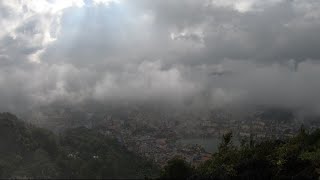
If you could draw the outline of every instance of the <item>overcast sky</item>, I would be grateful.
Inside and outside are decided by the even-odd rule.
[[[172,101],[199,96],[205,92],[207,101],[218,106],[227,104],[280,106],[309,109],[320,112],[320,0],[314,0],[107,0],[0,0],[0,111],[13,111],[19,108],[28,108],[60,101],[76,104],[88,100],[106,101],[115,100],[141,100],[158,99]]]

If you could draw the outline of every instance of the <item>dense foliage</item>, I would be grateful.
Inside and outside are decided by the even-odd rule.
[[[15,116],[8,113],[4,113],[0,115],[0,178],[142,178],[146,176],[151,177],[157,175],[157,168],[152,164],[128,151],[114,140],[107,137],[96,131],[83,128],[71,129],[60,135],[59,137],[47,130],[28,125],[16,118]]]
[[[179,174],[190,179],[318,179],[320,174],[320,129],[314,132],[309,134],[302,128],[300,133],[295,137],[284,141],[276,140],[269,140],[257,143],[252,140],[245,142],[239,147],[233,145],[232,140],[232,133],[227,134],[224,136],[217,153],[213,154],[212,158],[194,169],[191,174],[185,169],[192,169],[191,165],[181,162],[183,159],[171,161],[163,170],[164,178],[170,178],[175,174]],[[176,167],[181,165],[183,168]],[[185,168],[186,165],[190,167]]]

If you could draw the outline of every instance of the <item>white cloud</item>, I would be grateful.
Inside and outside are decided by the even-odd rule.
[[[112,3],[120,3],[120,0],[93,0],[94,5],[105,4],[103,5],[108,5]]]
[[[218,7],[228,7],[243,13],[250,11],[257,10],[262,10],[262,9],[274,4],[275,4],[280,2],[284,0],[281,0],[241,0],[211,0],[211,4]]]
[[[47,45],[48,45],[57,39],[61,26],[60,21],[63,11],[68,8],[73,6],[80,7],[84,5],[83,0],[12,0],[8,1],[2,1],[2,8],[6,10],[6,17],[1,19],[0,23],[2,28],[0,31],[0,39],[7,37],[10,37],[14,40],[20,41],[20,46],[23,46],[22,41],[23,40],[26,46],[36,46],[40,48],[29,55],[29,60],[32,62],[39,62],[39,55],[43,52]]]
[[[9,104],[19,104],[18,99],[44,104],[60,100],[79,102],[87,99],[104,100],[111,98],[146,98],[155,97],[162,99],[200,93],[207,89],[208,99],[220,104],[229,104],[238,101],[287,104],[318,105],[320,100],[315,98],[320,88],[316,85],[318,81],[320,65],[310,61],[297,67],[297,63],[309,59],[318,60],[320,55],[316,47],[319,47],[320,41],[317,35],[320,29],[319,12],[320,3],[315,0],[305,1],[265,0],[211,0],[211,6],[205,6],[207,0],[129,0],[125,1],[97,0],[88,1],[80,0],[0,0],[0,26],[0,85],[1,89],[0,101]],[[288,87],[280,87],[287,82]],[[29,60],[34,63],[25,63]]]

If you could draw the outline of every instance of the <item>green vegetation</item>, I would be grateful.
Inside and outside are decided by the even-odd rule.
[[[157,173],[156,168],[152,163],[147,162],[140,158],[129,152],[123,147],[122,147],[116,142],[95,131],[84,128],[78,128],[67,131],[60,139],[61,149],[59,159],[58,158],[59,167],[62,167],[63,171],[62,170],[63,177],[72,178],[138,178],[142,178],[145,176],[151,176]]]
[[[161,177],[167,179],[171,178],[178,179],[185,179],[191,176],[194,172],[194,168],[181,157],[177,156],[167,162],[167,164],[163,169],[161,173]]]
[[[49,131],[44,129],[34,127],[21,121],[14,116],[8,113],[2,113],[0,116],[0,178],[95,178],[135,178],[152,177],[157,176],[158,172],[157,168],[151,163],[129,152],[114,140],[107,137],[96,131],[83,128],[71,129],[62,134],[58,137]]]
[[[237,147],[232,144],[232,133],[227,134],[224,136],[219,148],[219,151],[213,155],[211,159],[194,168],[190,166],[186,168],[187,163],[180,159],[180,161],[170,161],[168,165],[163,169],[165,176],[162,178],[170,178],[177,174],[181,177],[187,177],[191,179],[273,179],[318,179],[320,172],[320,129],[310,134],[309,134],[302,128],[299,134],[295,137],[285,141],[275,140],[270,140],[256,143],[252,140],[247,142],[243,142],[241,146]],[[185,169],[194,169],[190,175],[190,171],[186,171]],[[176,166],[183,166],[182,170]],[[184,175],[180,174],[184,171]]]

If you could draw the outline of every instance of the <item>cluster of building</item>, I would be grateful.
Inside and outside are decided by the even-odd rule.
[[[211,157],[211,153],[206,152],[202,147],[196,144],[185,145],[177,143],[178,137],[176,133],[169,128],[165,128],[160,126],[159,128],[147,127],[145,124],[136,122],[135,124],[133,120],[126,122],[115,120],[111,120],[110,116],[109,119],[104,127],[100,126],[99,128],[101,132],[109,136],[113,136],[115,138],[124,146],[130,151],[134,152],[152,161],[161,166],[165,165],[167,161],[171,159],[176,156],[180,156],[184,158],[189,162],[196,165],[210,158]]]
[[[205,136],[221,136],[228,132],[232,132],[234,137],[238,137],[240,139],[253,138],[258,140],[261,139],[280,139],[292,137],[297,134],[301,126],[302,125],[293,120],[289,121],[289,122],[276,119],[265,119],[260,117],[258,112],[254,112],[253,114],[249,114],[246,118],[240,119],[233,119],[231,115],[229,120],[224,119],[222,122],[220,118],[210,120],[206,120],[201,123],[202,135]]]
[[[289,121],[273,118],[272,113],[266,114],[262,111],[253,111],[243,116],[236,115],[224,110],[198,111],[160,111],[149,109],[130,108],[123,110],[111,110],[106,113],[76,111],[68,109],[57,110],[53,109],[35,113],[32,118],[37,125],[49,126],[50,129],[61,129],[61,127],[68,128],[76,126],[84,126],[97,129],[102,133],[115,138],[124,146],[129,150],[149,159],[160,165],[164,165],[167,161],[175,156],[181,156],[191,163],[196,165],[210,158],[212,152],[208,152],[202,147],[196,144],[185,145],[178,143],[178,140],[188,137],[219,137],[231,131],[234,137],[238,138],[239,140],[244,139],[253,138],[257,140],[261,139],[274,138],[280,139],[294,136],[299,131],[301,124],[294,119]],[[317,121],[309,126],[311,130],[320,127],[319,121]],[[284,115],[279,114],[286,119],[286,112]]]

